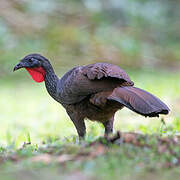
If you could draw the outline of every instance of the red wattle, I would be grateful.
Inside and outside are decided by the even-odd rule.
[[[46,73],[44,69],[41,67],[37,67],[33,68],[26,68],[26,69],[29,73],[33,79],[35,81],[39,83],[44,81],[44,77]]]

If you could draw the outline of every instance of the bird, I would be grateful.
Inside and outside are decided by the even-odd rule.
[[[84,139],[86,132],[85,119],[102,123],[105,129],[104,136],[108,137],[113,131],[114,116],[117,111],[125,107],[145,117],[159,117],[160,114],[168,114],[170,110],[167,105],[158,98],[150,93],[134,86],[134,82],[130,78],[126,72],[118,66],[113,64],[102,62],[74,67],[66,73],[60,78],[57,76],[49,60],[40,54],[34,53],[26,56],[14,67],[13,71],[24,68],[28,71],[34,81],[38,83],[45,82],[45,86],[50,96],[64,107],[68,115],[72,121],[77,131],[80,140]]]

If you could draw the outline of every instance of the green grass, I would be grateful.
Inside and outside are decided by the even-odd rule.
[[[41,163],[35,163],[31,161],[31,157],[38,154],[51,153],[52,155],[65,154],[75,154],[84,150],[90,150],[77,143],[77,138],[75,128],[63,108],[48,95],[44,87],[44,83],[38,84],[27,78],[24,80],[20,75],[29,76],[20,70],[15,78],[12,73],[7,77],[1,78],[0,83],[1,88],[0,99],[0,120],[1,124],[0,129],[0,157],[4,157],[8,157],[6,161],[2,163],[0,158],[0,173],[3,179],[53,179],[77,177],[89,177],[89,179],[108,179],[112,178],[119,179],[146,179],[153,179],[169,178],[173,174],[174,179],[180,175],[177,168],[163,170],[161,163],[167,155],[162,154],[157,154],[151,149],[135,147],[132,145],[125,144],[121,146],[116,146],[109,147],[108,153],[93,159],[78,160],[64,164],[51,163],[47,164]],[[177,134],[180,130],[180,82],[180,73],[172,73],[164,71],[160,72],[149,70],[140,71],[139,70],[129,71],[131,79],[135,82],[135,86],[142,88],[154,94],[164,101],[171,108],[171,113],[167,116],[163,116],[166,124],[162,124],[161,120],[157,118],[144,118],[124,108],[116,114],[115,121],[115,130],[139,132],[146,134],[157,134],[157,136],[167,136]],[[91,142],[102,136],[104,131],[101,124],[86,121],[88,133],[87,131],[86,143]],[[24,142],[31,142],[31,145],[26,145],[22,148]],[[13,160],[14,156],[19,160]],[[129,157],[126,152],[131,155]]]

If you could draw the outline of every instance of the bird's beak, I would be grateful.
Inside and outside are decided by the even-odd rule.
[[[19,69],[24,67],[23,63],[21,62],[19,63],[14,67],[13,71],[15,71]]]

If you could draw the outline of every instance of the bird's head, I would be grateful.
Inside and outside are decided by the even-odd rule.
[[[49,61],[46,58],[39,54],[30,54],[26,56],[15,66],[13,71],[15,71],[22,68],[25,68],[36,82],[40,82],[44,81],[45,76],[46,72],[46,68],[50,65]]]

